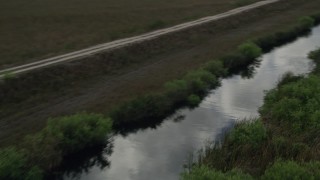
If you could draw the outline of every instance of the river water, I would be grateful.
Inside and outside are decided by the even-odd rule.
[[[85,162],[86,166],[75,167],[76,170],[70,170],[69,173],[65,173],[63,179],[100,180],[170,180],[174,180],[179,179],[179,175],[183,170],[183,165],[187,163],[190,158],[190,154],[194,153],[205,145],[206,141],[214,141],[219,140],[228,129],[232,128],[235,122],[256,117],[258,116],[257,110],[262,104],[265,91],[273,88],[284,73],[290,71],[296,74],[306,74],[310,72],[314,65],[311,60],[307,59],[307,53],[315,49],[320,46],[320,27],[316,27],[312,31],[310,35],[300,38],[293,42],[275,49],[269,53],[263,55],[260,62],[252,66],[249,71],[222,80],[221,86],[216,89],[211,91],[198,107],[194,109],[180,109],[173,115],[164,120],[161,124],[157,126],[139,130],[125,135],[114,135],[110,141],[111,146],[97,158],[92,158]],[[101,160],[106,162],[99,163]]]

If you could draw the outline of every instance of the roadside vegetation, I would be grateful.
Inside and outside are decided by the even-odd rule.
[[[320,49],[309,53],[309,58],[313,59],[317,66],[310,75],[306,77],[302,76],[295,76],[290,73],[285,75],[276,88],[268,91],[264,99],[264,104],[259,111],[261,118],[251,121],[245,121],[240,123],[227,135],[221,144],[208,145],[200,154],[197,162],[187,171],[181,175],[181,179],[188,180],[195,179],[199,180],[204,179],[238,179],[320,179],[320,135],[320,105],[319,98],[320,72],[319,68],[320,56]]]

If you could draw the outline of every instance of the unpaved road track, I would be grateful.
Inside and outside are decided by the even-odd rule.
[[[0,70],[0,78],[4,76],[9,73],[12,74],[18,74],[30,71],[48,66],[59,63],[80,59],[91,55],[118,48],[149,40],[154,39],[163,35],[183,30],[221,19],[231,16],[236,15],[249,10],[280,1],[281,0],[264,0],[266,1],[261,1],[250,5],[237,8],[217,15],[205,17],[197,20],[181,24],[171,27],[154,31],[149,33],[144,34],[137,36],[122,39],[102,44],[91,47],[81,50],[50,58],[23,65],[18,66]]]

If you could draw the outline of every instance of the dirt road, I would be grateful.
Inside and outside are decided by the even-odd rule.
[[[205,17],[194,21],[188,22],[171,27],[154,31],[149,33],[144,34],[137,36],[122,39],[102,44],[91,47],[81,50],[62,55],[50,58],[27,64],[9,68],[0,70],[0,78],[4,76],[9,73],[12,74],[18,74],[30,71],[49,66],[55,64],[79,59],[87,57],[97,53],[100,53],[106,51],[131,45],[145,41],[151,40],[162,36],[171,33],[184,30],[190,28],[221,19],[232,16],[237,15],[243,12],[256,8],[279,1],[280,0],[264,0],[266,1],[261,1],[250,5],[237,8],[217,15]]]

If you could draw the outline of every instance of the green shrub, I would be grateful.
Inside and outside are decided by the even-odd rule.
[[[14,148],[8,148],[0,150],[0,179],[24,179],[21,177],[23,177],[25,173],[24,169],[26,165],[27,161],[25,155],[19,152]]]
[[[169,99],[174,101],[174,104],[177,104],[183,102],[187,98],[190,93],[190,88],[189,90],[188,85],[186,81],[184,80],[173,80],[175,81],[171,81],[165,84],[165,93],[168,98]]]
[[[255,148],[259,147],[267,138],[267,133],[266,129],[260,120],[255,120],[257,121],[249,122],[245,122],[238,125],[230,132],[229,137],[230,143],[236,146],[247,144],[248,144]]]
[[[262,52],[261,48],[254,43],[252,42],[242,43],[238,48],[238,51],[247,59],[255,59],[259,57],[262,53]]]
[[[318,50],[311,51],[308,55],[309,58],[315,60],[320,60],[320,49],[316,49]]]
[[[287,131],[293,131],[296,133],[301,133],[306,132],[310,130],[315,131],[320,127],[320,120],[317,112],[320,107],[320,103],[318,100],[320,97],[319,93],[319,88],[320,78],[316,76],[311,75],[296,82],[283,85],[277,89],[273,89],[267,93],[264,99],[264,105],[260,108],[260,112],[262,116],[267,117],[271,121],[276,124],[285,125],[290,127]]]
[[[187,74],[184,78],[185,81],[187,82],[188,86],[190,92],[196,94],[202,94],[206,92],[210,88],[217,86],[219,83],[218,79],[212,74],[208,71],[202,70],[196,70],[198,71],[193,71]]]
[[[312,51],[308,54],[308,58],[312,59],[316,65],[315,69],[313,71],[314,74],[319,74],[320,70],[320,66],[318,65],[320,61],[320,47],[319,49]]]
[[[266,52],[270,50],[274,47],[291,41],[295,39],[300,35],[310,32],[311,29],[317,22],[315,18],[317,16],[313,16],[311,17],[303,17],[299,19],[299,24],[296,25],[289,29],[278,32],[274,34],[272,34],[256,39],[254,42],[261,48]]]
[[[221,76],[223,76],[227,74],[227,70],[223,67],[223,65],[222,61],[218,60],[214,60],[212,61],[211,61],[205,64],[204,67],[205,70],[213,74],[218,77]]]
[[[190,95],[187,99],[188,104],[193,107],[197,106],[201,101],[201,98],[197,95],[191,94],[193,95]]]
[[[25,180],[42,180],[44,176],[43,175],[43,170],[42,170],[36,166],[35,166],[31,168],[28,172],[25,177]]]
[[[49,119],[47,126],[43,130],[36,134],[32,135],[26,137],[23,143],[23,146],[27,152],[28,160],[31,164],[37,165],[43,169],[48,170],[59,165],[62,161],[63,157],[80,151],[84,149],[103,144],[107,141],[107,134],[111,132],[112,124],[111,120],[102,116],[103,115],[96,114],[80,113],[71,116],[59,117],[60,118]]]
[[[47,126],[44,130],[44,132],[58,139],[59,143],[59,149],[61,149],[64,154],[69,154],[83,149],[87,147],[91,147],[99,144],[103,144],[106,142],[106,138],[107,134],[111,132],[112,124],[111,119],[107,118],[106,119],[103,115],[97,114],[79,113],[74,115],[58,118],[50,119]]]
[[[291,83],[296,82],[304,77],[300,76],[297,76],[292,73],[292,72],[288,72],[284,74],[281,78],[277,85],[277,87],[280,87],[286,84],[287,84]]]
[[[60,139],[50,134],[45,131],[40,132],[36,134],[27,136],[24,140],[23,145],[23,146],[27,152],[28,158],[29,163],[32,164],[39,166],[41,169],[48,170],[59,165],[62,161],[63,157],[63,154],[61,149],[59,149],[59,141]]]
[[[308,180],[320,179],[320,163],[318,162],[313,162],[301,165],[300,166],[297,162],[291,161],[276,161],[271,167],[266,170],[264,175],[262,176],[262,180],[277,180],[281,179],[282,180],[303,179],[310,179]]]
[[[171,100],[162,95],[152,94],[136,98],[121,105],[113,111],[111,112],[111,116],[114,121],[115,127],[130,125],[137,125],[143,123],[147,124],[153,121],[159,121],[159,119],[163,118],[171,112],[173,108],[173,105]]]
[[[299,20],[300,26],[304,27],[305,28],[312,28],[315,24],[315,19],[311,18],[313,17],[306,16],[305,17],[301,17]]]
[[[238,170],[232,170],[225,173],[212,169],[206,166],[202,166],[198,167],[193,167],[191,171],[192,172],[184,173],[180,176],[182,180],[249,180],[254,179],[249,175],[245,174]]]
[[[16,148],[10,147],[9,148],[1,149],[0,152],[0,179],[21,180],[25,180],[23,179],[30,180],[38,180],[42,179],[42,172],[38,167],[34,166],[30,168],[28,165],[28,160],[25,153],[17,150]]]

